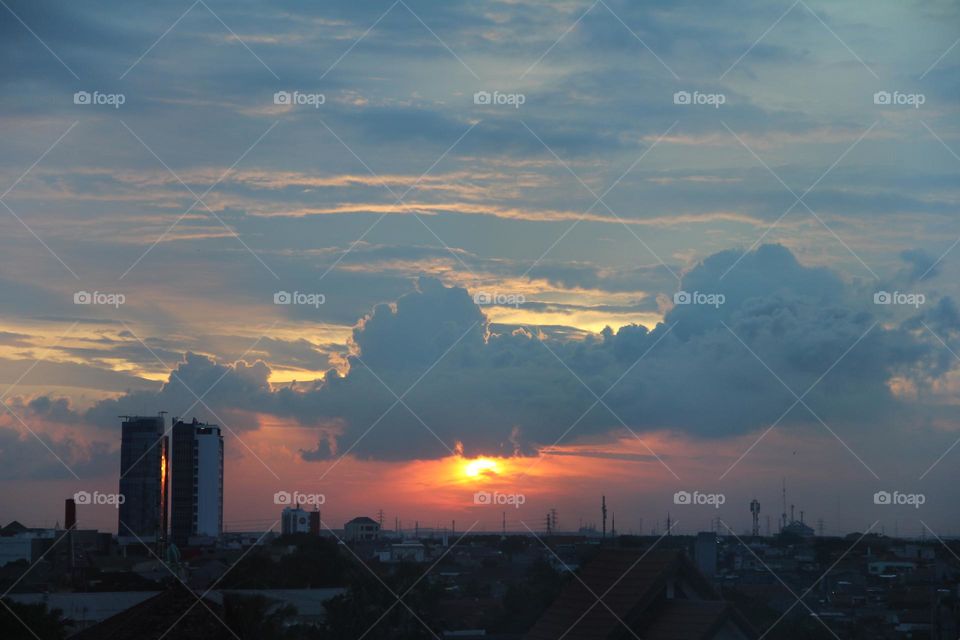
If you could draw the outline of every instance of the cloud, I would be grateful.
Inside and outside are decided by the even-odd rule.
[[[781,418],[784,429],[819,422],[854,430],[890,428],[911,409],[890,392],[890,378],[915,379],[919,385],[948,371],[952,364],[929,335],[916,330],[917,317],[899,325],[879,322],[869,289],[843,280],[831,269],[804,266],[783,246],[765,245],[745,255],[733,250],[712,255],[683,275],[682,288],[692,294],[722,294],[723,305],[685,304],[672,307],[653,330],[635,324],[571,339],[560,333],[543,334],[536,326],[514,331],[489,324],[466,290],[426,277],[393,304],[379,304],[355,326],[347,372],[328,371],[324,378],[293,387],[271,387],[269,366],[265,362],[225,364],[189,352],[160,391],[138,391],[96,404],[82,419],[101,426],[115,424],[117,415],[165,410],[195,413],[208,420],[227,419],[233,429],[256,428],[255,414],[270,414],[317,428],[319,446],[302,454],[306,460],[327,459],[347,453],[369,459],[426,459],[447,456],[461,444],[466,455],[533,453],[558,441],[567,443],[579,436],[608,436],[666,430],[704,438],[723,438],[765,429]],[[956,322],[957,310],[948,299],[926,314],[931,323]],[[33,409],[62,416],[64,407],[35,399]],[[801,406],[784,415],[798,396],[817,384],[804,400],[816,416]],[[196,393],[215,413],[196,402]]]
[[[909,282],[914,282],[939,275],[942,265],[937,257],[922,249],[909,249],[901,252],[900,257],[909,264],[909,269],[906,275]]]

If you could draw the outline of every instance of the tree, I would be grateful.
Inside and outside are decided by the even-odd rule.
[[[62,613],[59,609],[48,610],[45,603],[31,604],[20,604],[8,599],[3,599],[0,603],[0,638],[7,640],[34,640],[38,637],[48,640],[59,640],[66,637],[65,622],[62,617]]]
[[[278,605],[263,595],[252,595],[224,594],[224,622],[243,640],[283,640],[286,636],[286,621],[297,614],[296,608],[290,605]]]

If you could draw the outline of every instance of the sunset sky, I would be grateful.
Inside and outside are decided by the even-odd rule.
[[[960,6],[947,0],[845,1],[582,1],[140,2],[2,0],[0,8],[0,408],[0,524],[52,525],[75,490],[117,491],[121,415],[159,412],[220,424],[225,433],[225,526],[230,530],[262,530],[280,517],[275,491],[323,493],[328,526],[383,509],[386,523],[500,530],[503,507],[474,504],[478,490],[523,496],[523,505],[506,507],[508,528],[540,530],[551,507],[564,530],[599,521],[603,494],[621,532],[663,530],[668,510],[682,533],[708,529],[717,516],[739,533],[749,526],[751,498],[777,523],[782,482],[809,524],[837,534],[876,528],[901,535],[960,535],[960,445],[960,248]],[[922,508],[873,504],[876,491],[925,494]],[[81,507],[80,526],[115,530],[116,511]],[[722,507],[675,505],[676,491],[725,494]],[[294,304],[275,304],[279,292],[296,293]],[[95,293],[93,304],[75,304],[78,292]]]

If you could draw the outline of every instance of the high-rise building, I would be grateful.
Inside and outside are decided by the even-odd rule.
[[[165,419],[163,413],[157,416],[123,416],[121,440],[121,463],[119,493],[125,497],[119,507],[118,537],[125,543],[158,542],[165,539],[167,530],[168,483],[167,479],[168,459],[168,442],[165,432]]]
[[[171,539],[179,546],[212,543],[222,534],[223,522],[223,439],[219,426],[200,423],[194,418],[190,424],[175,419],[172,429],[172,477]]]

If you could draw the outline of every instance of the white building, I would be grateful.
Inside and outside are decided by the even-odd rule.
[[[387,563],[414,562],[426,562],[426,551],[424,545],[419,542],[405,542],[393,544],[387,549],[378,552],[380,562]]]
[[[374,541],[379,537],[380,525],[375,521],[368,517],[357,517],[348,522],[344,526],[344,540],[350,542],[357,542]]]
[[[283,509],[281,519],[281,531],[282,535],[287,535],[305,533],[311,533],[310,513],[298,507],[287,507]]]
[[[173,467],[171,475],[172,481],[171,537],[177,545],[184,546],[203,542],[212,543],[222,534],[223,515],[223,439],[219,426],[200,423],[195,418],[191,424],[176,420],[172,432]]]

